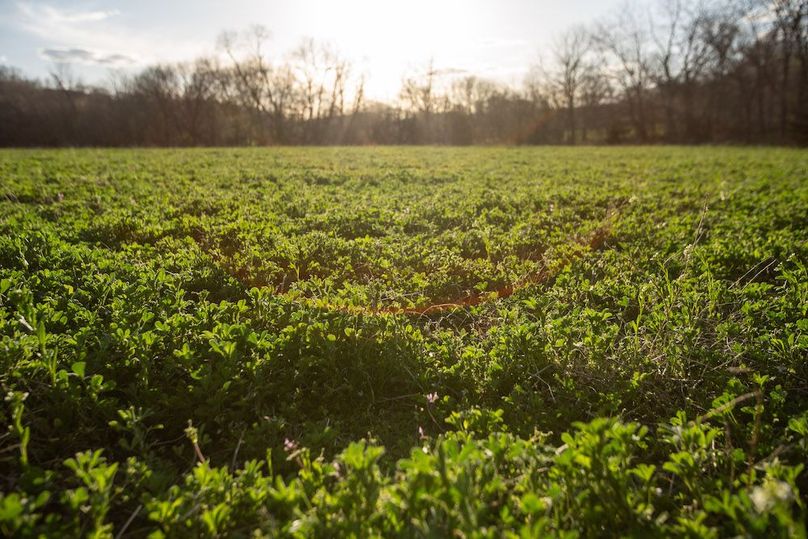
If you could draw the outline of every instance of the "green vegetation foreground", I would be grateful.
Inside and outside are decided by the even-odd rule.
[[[808,152],[795,150],[694,148],[551,148],[527,149],[322,148],[316,149],[1,151],[0,164],[0,424],[0,534],[8,536],[403,536],[499,537],[648,535],[805,537],[808,440]]]

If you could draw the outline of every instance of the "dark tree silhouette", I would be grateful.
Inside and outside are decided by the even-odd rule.
[[[358,73],[334,46],[307,39],[291,52],[272,51],[269,30],[257,25],[242,32],[223,32],[218,40],[219,57],[201,58],[189,63],[150,66],[131,76],[113,72],[106,87],[87,86],[74,76],[68,64],[55,65],[48,81],[29,79],[16,69],[0,66],[0,146],[46,146],[344,144],[448,144],[703,143],[808,144],[808,0],[651,0],[652,4],[627,4],[589,27],[575,26],[561,33],[540,64],[526,67],[529,74],[521,86],[513,87],[431,62],[403,77],[397,103],[367,102],[364,91],[367,74]]]

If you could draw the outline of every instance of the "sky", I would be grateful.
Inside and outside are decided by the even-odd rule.
[[[507,84],[519,84],[543,48],[548,47],[561,30],[577,23],[588,23],[616,9],[620,0],[212,0],[0,0],[0,64],[16,67],[29,76],[46,78],[58,63],[69,64],[71,72],[85,83],[103,84],[112,69],[133,72],[151,63],[187,61],[202,55],[217,55],[216,38],[224,30],[242,30],[259,23],[270,30],[269,54],[279,60],[306,37],[331,44],[352,62],[355,72],[366,74],[366,97],[386,101],[397,96],[403,75],[422,69],[432,59],[435,69],[458,74],[469,72]]]

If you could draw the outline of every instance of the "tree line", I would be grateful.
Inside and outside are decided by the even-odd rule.
[[[84,85],[73,76],[68,65],[56,65],[47,81],[29,79],[15,69],[0,66],[0,146],[128,146],[319,144],[566,144],[593,143],[723,143],[808,144],[808,0],[667,0],[650,5],[625,6],[593,24],[568,27],[539,58],[520,87],[511,86],[473,75],[458,76],[429,64],[403,77],[398,101],[387,104],[365,99],[365,77],[334,47],[308,39],[279,59],[269,54],[269,31],[258,26],[241,33],[223,32],[217,43],[220,54],[183,63],[150,66],[133,75],[116,74],[104,87]]]

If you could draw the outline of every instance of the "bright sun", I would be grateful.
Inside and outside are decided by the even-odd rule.
[[[440,68],[473,69],[471,63],[478,54],[486,15],[486,6],[490,12],[491,3],[486,2],[415,0],[406,3],[365,0],[352,0],[348,2],[320,4],[315,7],[311,2],[300,2],[298,17],[308,18],[305,25],[307,33],[313,38],[338,44],[339,50],[353,62],[357,69],[373,75],[368,78],[366,92],[369,97],[381,99],[395,97],[400,87],[403,67],[410,70],[422,69],[432,58]]]

